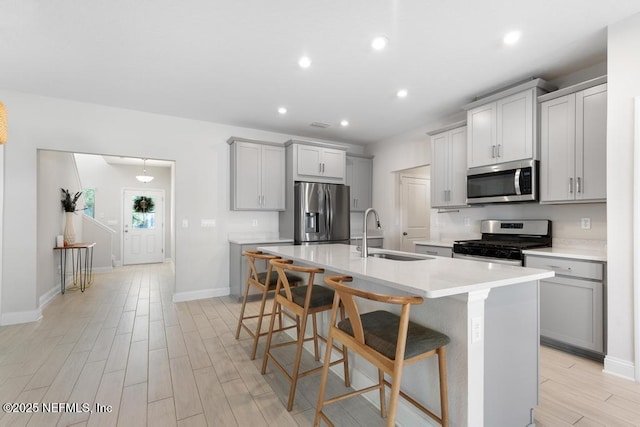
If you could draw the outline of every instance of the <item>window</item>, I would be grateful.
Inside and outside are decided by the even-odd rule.
[[[83,213],[91,218],[95,218],[95,189],[84,189],[82,190],[85,207]]]
[[[151,229],[155,228],[155,202],[152,197],[140,196],[133,196],[132,201],[132,227],[142,229]]]

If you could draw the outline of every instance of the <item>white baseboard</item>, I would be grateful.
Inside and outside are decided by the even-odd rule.
[[[630,380],[635,382],[635,367],[633,363],[628,361],[609,356],[605,356],[603,372]]]
[[[197,291],[179,292],[174,293],[173,298],[173,303],[204,299],[225,296],[230,294],[230,289],[228,286],[227,288],[211,289]]]
[[[60,284],[58,283],[57,285],[50,288],[47,292],[40,296],[39,301],[39,309],[42,310],[58,295],[60,294]]]
[[[95,273],[109,273],[113,272],[113,267],[109,266],[105,267],[93,267],[92,270]]]
[[[16,312],[3,313],[0,318],[0,325],[9,325],[39,321],[42,317],[42,313],[41,309],[34,309],[36,310],[31,310]]]

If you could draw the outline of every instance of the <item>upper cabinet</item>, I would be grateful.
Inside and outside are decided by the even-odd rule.
[[[232,210],[285,210],[285,150],[283,145],[234,137],[232,137],[227,141],[230,145],[231,153],[230,157],[231,161],[231,194],[230,198]]]
[[[541,79],[535,79],[525,83],[486,97],[465,106],[467,113],[467,167],[471,168],[518,160],[535,159],[539,158],[536,142],[536,127],[537,97],[553,88]]]
[[[606,78],[599,78],[540,97],[541,130],[540,199],[542,203],[560,203],[606,201],[606,149],[607,91]]]
[[[306,181],[323,182],[345,184],[346,160],[346,147],[320,143],[291,140],[284,144],[287,148],[287,155],[291,155],[293,177],[293,181]]]
[[[467,127],[462,123],[457,123],[448,130],[441,130],[430,134],[432,155],[431,174],[431,206],[435,208],[444,208],[466,205],[466,176],[467,166],[466,162],[467,138]]]
[[[363,157],[355,155],[347,155],[346,160],[346,185],[350,185],[350,194],[351,198],[350,211],[363,211],[372,206],[372,157]]]

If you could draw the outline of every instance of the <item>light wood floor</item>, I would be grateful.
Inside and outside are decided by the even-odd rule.
[[[264,377],[260,373],[261,358],[249,361],[251,343],[244,331],[239,342],[234,336],[240,304],[228,297],[173,304],[171,294],[172,276],[166,264],[142,267],[123,267],[110,274],[96,274],[95,283],[85,292],[69,291],[47,305],[42,321],[26,324],[0,327],[0,402],[88,403],[94,412],[32,413],[0,413],[0,425],[22,426],[114,425],[125,426],[310,426],[312,422],[319,376],[315,375],[300,380],[293,411],[289,414],[284,407],[288,384],[271,365]],[[537,426],[640,426],[640,385],[603,374],[601,365],[543,347],[542,352],[541,404],[536,411]],[[329,415],[338,425],[353,426],[384,425],[376,409],[361,397],[329,406]],[[344,389],[342,382],[334,375],[329,386],[331,393]],[[95,413],[95,403],[112,406],[111,412]],[[312,357],[305,356],[304,365],[314,363]]]

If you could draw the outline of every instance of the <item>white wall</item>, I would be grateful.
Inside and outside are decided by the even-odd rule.
[[[290,138],[306,139],[295,135],[287,135],[166,116],[0,90],[0,96],[9,113],[11,140],[5,146],[5,169],[3,246],[12,250],[3,252],[1,322],[12,319],[36,320],[40,314],[36,294],[36,284],[40,280],[54,280],[47,277],[38,278],[35,268],[38,248],[36,225],[39,206],[37,195],[37,149],[175,160],[175,215],[177,226],[175,230],[176,298],[185,299],[227,294],[229,260],[228,233],[252,231],[256,233],[278,231],[278,213],[234,212],[229,210],[229,147],[226,141],[231,135],[283,143]],[[200,219],[215,219],[218,225],[213,228],[200,228]],[[362,148],[354,146],[349,151],[361,154]],[[184,218],[190,225],[187,229],[180,226]],[[258,227],[252,227],[252,219],[257,219]]]
[[[155,189],[164,190],[165,196],[164,204],[165,208],[165,258],[173,258],[171,250],[171,238],[170,227],[172,195],[171,190],[171,168],[146,166],[147,175],[154,176],[154,180],[147,184],[143,184],[136,180],[135,176],[142,174],[142,159],[139,166],[135,166],[107,163],[102,156],[83,154],[75,154],[78,170],[83,188],[95,188],[95,219],[105,225],[115,230],[113,245],[113,250],[116,262],[121,263],[122,211],[122,192],[123,188],[132,189]]]
[[[55,252],[51,249],[55,246],[57,235],[63,234],[64,229],[65,217],[61,204],[62,194],[61,188],[67,189],[72,195],[81,190],[79,186],[73,155],[69,153],[39,150],[37,154],[38,160],[38,187],[32,192],[37,193],[37,216],[37,232],[36,236],[37,260],[31,265],[37,265],[36,271],[31,267],[25,274],[35,274],[36,283],[35,296],[38,299],[60,285],[59,270],[59,252]],[[72,217],[77,241],[82,241],[82,235],[81,212]],[[17,222],[7,228],[24,228]],[[78,208],[83,208],[82,197],[75,206]],[[23,198],[24,202],[17,203],[28,203],[29,199],[24,193]],[[35,231],[34,227],[28,227]],[[5,236],[9,234],[8,229]]]
[[[605,363],[606,370],[633,378],[634,344],[633,305],[633,244],[632,240],[633,228],[633,171],[640,166],[633,164],[634,140],[633,99],[640,94],[640,56],[637,51],[640,44],[640,13],[608,27],[608,77],[607,184],[608,202],[607,206],[608,226],[608,353]]]

